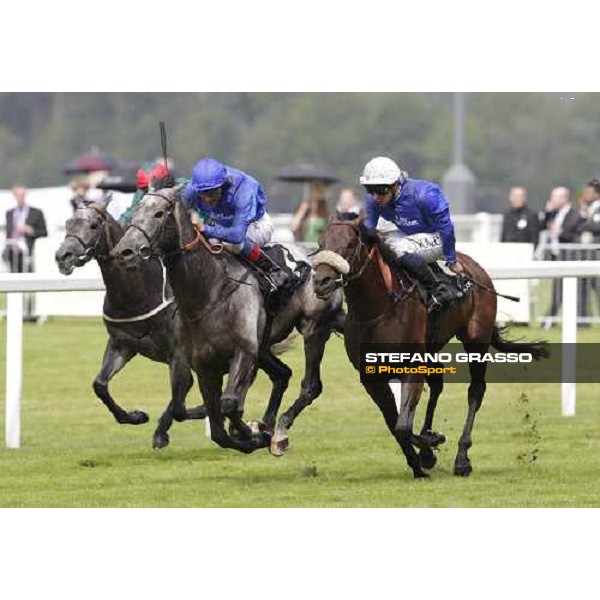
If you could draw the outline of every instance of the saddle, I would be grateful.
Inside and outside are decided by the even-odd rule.
[[[264,246],[262,250],[287,276],[284,284],[274,288],[272,280],[267,273],[248,261],[243,261],[251,266],[254,273],[258,275],[257,280],[264,299],[265,309],[270,315],[274,315],[287,305],[294,294],[308,279],[311,273],[311,267],[308,262],[296,259],[286,246],[275,243]]]
[[[420,280],[409,273],[392,267],[386,262],[382,255],[378,252],[378,263],[384,279],[388,293],[396,300],[400,300],[417,291],[426,306],[430,307],[432,303],[431,295]],[[444,308],[447,309],[463,299],[468,295],[473,285],[468,279],[461,274],[454,274],[446,267],[443,260],[428,264],[432,271],[443,287],[448,289],[448,296],[454,299]]]

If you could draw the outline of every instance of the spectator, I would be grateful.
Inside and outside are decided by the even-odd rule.
[[[346,188],[341,190],[336,210],[336,216],[340,219],[353,219],[365,211],[357,191],[351,188]]]
[[[327,204],[326,189],[325,185],[319,182],[312,182],[309,199],[303,200],[295,212],[291,227],[295,241],[317,242],[321,234],[326,228],[329,216],[329,210]]]
[[[70,200],[70,204],[74,213],[77,207],[77,204],[87,199],[88,190],[90,186],[85,180],[79,180],[72,183],[72,187],[73,195]]]
[[[3,257],[12,273],[34,272],[33,251],[36,239],[47,236],[46,224],[43,212],[39,209],[27,205],[26,200],[27,189],[21,185],[16,185],[11,189],[18,206],[6,212],[6,246]],[[27,298],[26,315],[26,320],[37,320],[33,316],[33,299],[31,295]]]
[[[509,194],[509,201],[511,208],[504,214],[501,241],[508,242],[531,243],[537,246],[539,239],[539,222],[536,214],[527,205],[527,193],[525,187],[512,187]]]
[[[571,258],[565,255],[561,257],[558,244],[574,243],[578,241],[581,218],[577,210],[572,204],[570,190],[565,187],[558,187],[553,189],[546,205],[544,220],[546,228],[546,236],[550,247],[552,260]],[[546,330],[554,325],[553,318],[557,316],[562,302],[562,287],[560,279],[552,279],[552,299],[545,325]]]
[[[581,223],[581,243],[600,243],[600,180],[594,178],[587,183],[582,194],[582,200],[585,218],[585,222]]]
[[[580,240],[582,244],[596,244],[600,243],[600,180],[595,178],[587,182],[581,196],[583,220],[580,227]],[[591,292],[594,292],[598,306],[600,307],[600,280],[597,278],[581,278],[579,281],[579,308],[578,312],[580,317],[587,319],[590,313],[589,308]],[[584,248],[578,258],[583,258],[587,260],[595,260],[597,257],[597,251]],[[587,327],[590,323],[582,323],[582,326]]]

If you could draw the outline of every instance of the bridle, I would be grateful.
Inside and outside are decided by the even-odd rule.
[[[102,259],[111,259],[110,254],[104,255],[99,255],[97,251],[101,238],[101,228],[99,227],[94,244],[88,248],[87,245],[79,235],[72,233],[65,233],[65,240],[71,238],[77,241],[85,251],[83,253],[76,257],[75,262],[76,266],[81,267],[93,258]],[[108,226],[108,214],[106,210],[94,204],[76,206],[76,212],[83,210],[93,210],[102,218],[102,226],[106,228],[106,233],[108,239],[110,236],[110,232]]]
[[[141,226],[132,222],[128,227],[138,230],[145,238],[151,251],[149,254],[139,253],[142,259],[147,260],[153,257],[156,240],[161,237],[170,217],[172,216],[176,206],[176,201],[163,194],[156,192],[149,192],[143,197],[152,196],[160,198],[166,202],[168,207],[165,211],[164,220],[151,237]],[[185,244],[176,250],[168,253],[160,254],[159,257],[168,258],[176,255],[188,253],[201,246],[212,254],[220,254],[224,249],[222,244],[210,245],[200,230],[195,225],[196,237],[190,242]]]
[[[348,284],[361,278],[375,254],[376,248],[375,243],[367,252],[365,243],[361,237],[361,232],[359,228],[355,223],[347,221],[332,221],[328,226],[349,226],[356,232],[358,243],[349,259],[345,259],[351,268],[365,251],[366,253],[366,258],[359,270],[355,273],[349,273],[345,275],[341,272],[339,278],[332,280],[338,285],[335,287],[346,287]]]

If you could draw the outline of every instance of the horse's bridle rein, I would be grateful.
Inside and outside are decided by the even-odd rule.
[[[159,238],[167,224],[169,216],[172,215],[176,206],[176,201],[162,194],[155,192],[149,192],[143,197],[151,196],[158,197],[167,202],[168,206],[167,215],[153,236],[149,236],[144,229],[135,223],[131,223],[129,227],[136,229],[141,232],[146,239],[151,250],[155,244],[155,240]],[[224,249],[223,244],[212,245],[207,241],[202,232],[195,224],[194,229],[196,232],[196,237],[191,241],[179,248],[179,250],[169,254],[169,256],[177,254],[184,254],[193,251],[196,247],[203,246],[206,250],[212,254],[220,254]],[[148,260],[151,255],[141,255],[144,260]]]
[[[339,278],[334,280],[334,283],[338,284],[342,287],[346,287],[348,284],[361,278],[370,262],[374,257],[377,246],[375,244],[368,250],[366,259],[357,273],[340,274]],[[366,245],[361,238],[360,228],[355,223],[347,221],[334,221],[329,224],[329,226],[348,226],[356,231],[358,243],[351,257],[347,261],[348,265],[352,266],[363,251]]]

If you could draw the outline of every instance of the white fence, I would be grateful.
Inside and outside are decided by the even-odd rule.
[[[106,288],[100,278],[75,278],[57,275],[50,277],[34,273],[32,274],[0,274],[0,293],[7,292],[6,386],[6,448],[19,448],[21,439],[22,354],[23,344],[22,318],[23,314],[23,292],[101,291]],[[488,270],[494,280],[559,278],[563,279],[563,311],[562,344],[575,344],[577,333],[577,277],[600,277],[600,261],[578,262],[544,262],[540,261],[518,266],[494,267]],[[573,376],[569,381],[562,383],[562,415],[571,416],[575,415],[576,399],[576,386]],[[575,353],[563,353],[563,374],[565,368],[569,369],[568,373],[575,374]],[[571,362],[567,364],[567,355]]]

